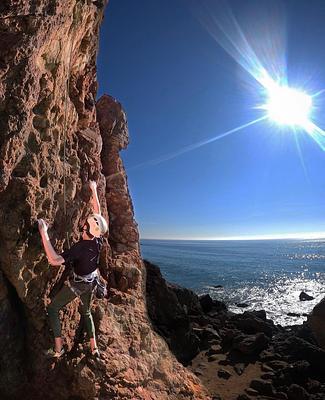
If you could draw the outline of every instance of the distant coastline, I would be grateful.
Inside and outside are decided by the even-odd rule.
[[[172,238],[168,237],[164,238],[165,237],[141,237],[140,235],[140,240],[170,241],[246,241],[283,240],[325,240],[325,232],[313,232],[309,233],[295,233],[289,234],[267,235],[255,235],[223,237],[214,237],[210,238],[202,237],[195,238],[191,237],[187,238],[180,238],[176,237]]]

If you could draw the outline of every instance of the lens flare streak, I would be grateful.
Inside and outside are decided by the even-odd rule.
[[[156,165],[166,161],[168,161],[188,152],[192,151],[198,148],[216,141],[221,139],[229,135],[244,129],[255,124],[264,120],[268,117],[266,116],[261,117],[254,120],[232,129],[211,138],[191,145],[185,147],[176,152],[170,153],[159,158],[154,159],[137,165],[130,169],[140,168],[144,166],[151,165]]]

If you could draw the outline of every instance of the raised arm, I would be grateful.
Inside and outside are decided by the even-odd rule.
[[[62,256],[58,255],[56,251],[54,249],[50,241],[47,230],[48,230],[48,226],[44,220],[39,218],[38,223],[39,231],[41,236],[44,249],[49,262],[52,266],[59,266],[63,264],[64,263],[64,259]]]
[[[101,210],[97,192],[97,185],[95,181],[89,181],[89,186],[92,192],[91,205],[92,203],[93,212],[97,214],[101,215]]]

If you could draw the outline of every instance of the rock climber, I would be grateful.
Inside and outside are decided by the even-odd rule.
[[[61,335],[61,326],[59,316],[59,310],[77,297],[80,297],[81,303],[80,312],[84,319],[88,336],[89,336],[91,354],[95,357],[99,357],[99,351],[96,342],[94,325],[91,310],[91,302],[93,290],[98,276],[98,267],[100,250],[103,243],[103,235],[107,232],[108,228],[107,222],[102,216],[97,191],[97,185],[95,181],[90,181],[89,186],[92,193],[91,202],[94,213],[88,218],[82,229],[81,239],[70,248],[59,255],[52,246],[48,234],[48,224],[42,219],[38,220],[39,231],[41,236],[45,252],[51,266],[61,266],[63,263],[66,267],[71,266],[72,272],[63,286],[53,299],[47,309],[49,319],[49,323],[54,335],[54,348],[47,350],[46,355],[50,357],[60,358],[64,353]]]

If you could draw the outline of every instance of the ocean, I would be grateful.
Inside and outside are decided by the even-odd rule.
[[[208,293],[212,298],[221,300],[227,303],[231,311],[239,313],[249,310],[257,310],[264,309],[267,313],[267,317],[272,319],[276,323],[284,326],[302,323],[307,318],[302,314],[308,314],[312,309],[325,295],[325,240],[265,240],[211,241],[153,240],[141,239],[141,249],[143,258],[159,266],[163,276],[167,281],[178,284],[193,290],[199,295]],[[299,301],[299,294],[303,291],[315,298],[311,301]],[[238,307],[238,303],[245,303],[249,306],[245,308]],[[298,314],[299,316],[288,316],[288,312]]]

